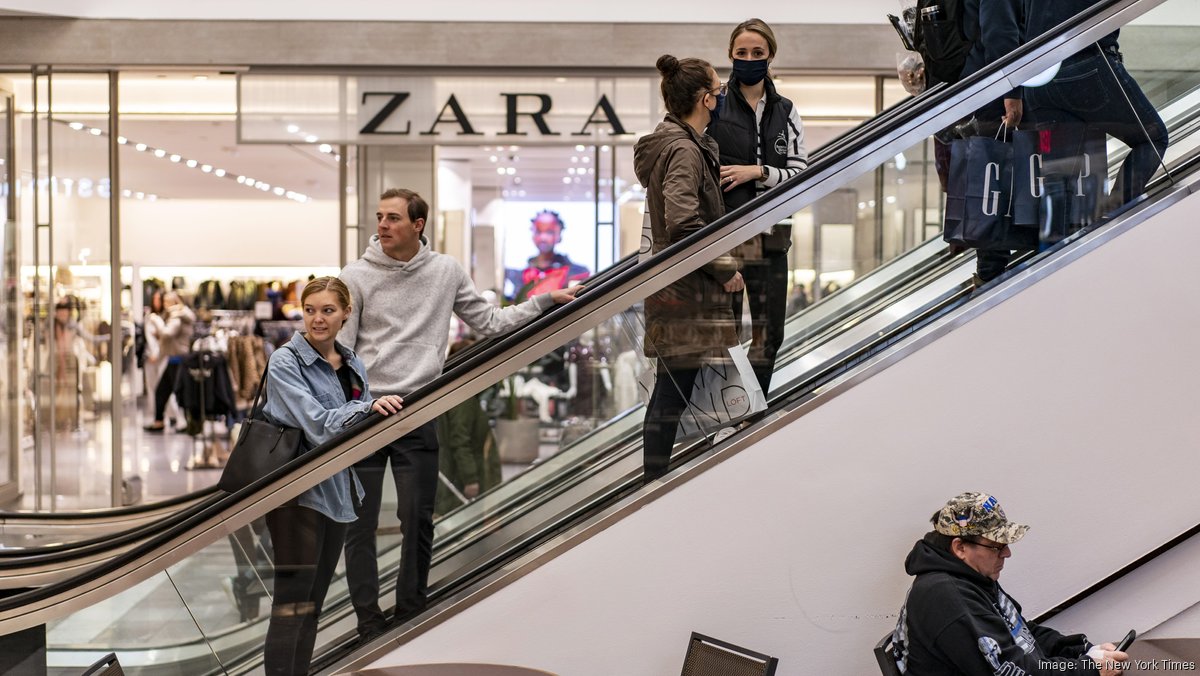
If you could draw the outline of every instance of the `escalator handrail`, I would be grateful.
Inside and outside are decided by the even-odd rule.
[[[1134,5],[1155,6],[1163,0],[1110,0],[1091,13],[1098,21],[1087,25],[1081,20],[1057,34],[1047,36],[952,87],[932,92],[899,108],[879,134],[835,150],[777,189],[738,209],[645,262],[630,268],[582,295],[568,307],[556,307],[499,342],[493,349],[468,360],[407,397],[406,413],[386,419],[372,418],[238,494],[221,497],[206,509],[148,540],[144,545],[66,580],[0,600],[0,632],[44,622],[40,616],[53,614],[53,605],[82,606],[90,599],[102,582],[123,578],[116,590],[126,588],[162,569],[148,564],[158,558],[166,566],[197,550],[203,531],[227,532],[234,525],[248,522],[385,444],[427,422],[475,392],[481,384],[495,382],[528,361],[628,307],[630,296],[642,297],[663,288],[777,220],[770,219],[806,201],[812,202],[834,190],[828,186],[845,178],[840,174],[875,164],[891,150],[929,135],[939,125],[981,106],[1013,87],[1008,73],[1038,72],[1060,57],[1077,41],[1087,45],[1113,29],[1121,13],[1139,14]]]

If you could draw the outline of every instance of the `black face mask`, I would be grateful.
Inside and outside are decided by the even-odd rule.
[[[710,113],[710,120],[709,124],[710,126],[718,122],[720,118],[720,113],[723,106],[726,95],[724,94],[719,94],[713,98],[715,98],[717,104],[715,108],[709,111]]]
[[[768,60],[751,60],[734,59],[732,70],[734,77],[741,83],[752,86],[758,84],[767,75],[770,64]]]

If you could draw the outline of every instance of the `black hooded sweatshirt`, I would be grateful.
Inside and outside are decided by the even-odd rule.
[[[933,533],[916,543],[905,562],[906,573],[917,576],[902,610],[896,633],[897,653],[905,660],[905,676],[1029,676],[1070,674],[1094,676],[1099,673],[1091,660],[1084,655],[1092,646],[1082,634],[1065,636],[1047,627],[1041,627],[1024,619],[1019,605],[993,580],[978,573],[952,554],[931,544]]]

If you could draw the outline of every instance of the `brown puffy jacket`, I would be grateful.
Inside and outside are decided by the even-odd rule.
[[[635,174],[647,191],[647,208],[652,230],[652,252],[656,253],[709,224],[724,214],[724,206],[719,184],[719,155],[716,142],[710,136],[697,134],[689,125],[669,114],[655,130],[638,141],[634,151]],[[675,366],[697,365],[706,353],[713,354],[737,343],[732,310],[732,296],[722,288],[738,271],[738,262],[731,256],[725,254],[646,299],[645,304],[646,325],[645,352],[648,357],[669,357]]]

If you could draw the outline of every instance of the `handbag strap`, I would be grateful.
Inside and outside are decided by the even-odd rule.
[[[269,371],[269,361],[266,369],[265,368],[249,414],[249,419],[259,419],[262,409],[266,404],[265,394]],[[278,349],[285,349],[293,353],[299,364],[299,355],[288,343]],[[261,405],[259,400],[262,399]]]

